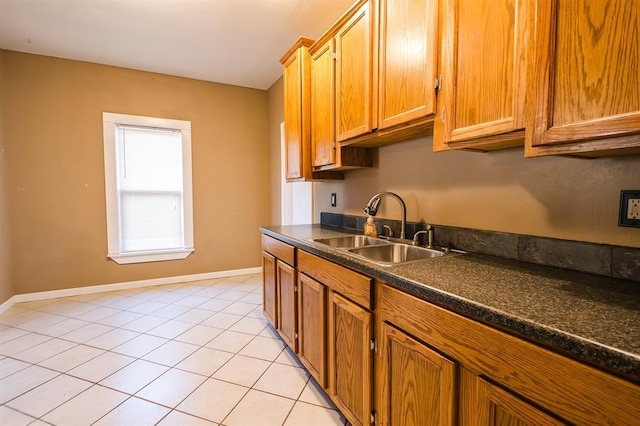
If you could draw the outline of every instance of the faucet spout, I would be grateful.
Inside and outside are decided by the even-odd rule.
[[[381,192],[374,195],[363,209],[364,213],[371,216],[376,216],[379,206],[380,202],[383,197],[391,197],[396,199],[400,203],[402,216],[401,221],[401,233],[400,238],[405,240],[406,218],[406,206],[402,198],[398,195],[392,192],[388,192],[384,191],[386,192]]]

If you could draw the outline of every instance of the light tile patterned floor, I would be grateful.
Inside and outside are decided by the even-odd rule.
[[[17,304],[0,316],[0,423],[4,426],[40,425],[136,425],[186,426],[191,425],[288,425],[343,425],[347,422],[279,338],[262,315],[260,274],[85,295]]]

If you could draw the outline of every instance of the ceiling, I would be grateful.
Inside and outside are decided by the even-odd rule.
[[[354,0],[0,0],[0,48],[4,49],[110,65],[266,90],[283,74],[279,60],[300,35],[317,38],[325,31],[350,7]]]

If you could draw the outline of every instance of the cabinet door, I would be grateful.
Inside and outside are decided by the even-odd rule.
[[[561,1],[553,0],[540,0],[537,7],[537,23],[535,37],[536,55],[528,94],[529,118],[526,146],[526,156],[565,153],[603,151],[640,147],[640,5],[637,1],[619,0]]]
[[[503,389],[466,370],[462,369],[460,379],[462,408],[461,415],[461,424],[468,424],[474,426],[554,426],[568,424],[556,419],[534,406]]]
[[[306,46],[301,46],[294,50],[284,63],[284,126],[286,154],[286,179],[304,179],[311,173],[311,164],[305,164],[305,159],[310,162],[308,150],[310,142],[309,127],[309,105],[306,99],[309,94],[309,72],[310,68],[309,53]]]
[[[371,313],[332,291],[329,291],[328,327],[329,345],[329,372],[330,376],[329,391],[334,402],[352,425],[369,425],[372,408],[372,352],[370,347],[372,335],[371,323],[372,319]]]
[[[456,365],[452,362],[424,345],[386,323],[382,323],[379,345],[381,363],[378,367],[380,382],[379,386],[382,396],[380,400],[382,405],[378,407],[379,425],[387,426],[392,425],[400,426],[410,424],[428,426],[436,426],[453,425],[455,417],[455,395]]]
[[[299,350],[298,357],[312,375],[322,387],[326,387],[326,286],[301,273],[298,276],[298,344]]]
[[[521,144],[524,137],[524,118],[526,83],[526,58],[532,11],[532,2],[527,0],[443,0],[444,7],[441,11],[442,20],[441,87],[438,97],[438,117],[434,124],[434,151],[454,148],[477,147],[486,149],[499,148]]]
[[[370,1],[366,1],[362,5],[346,24],[339,30],[335,37],[336,49],[336,133],[337,141],[343,141],[372,131],[372,84],[373,80],[372,71],[372,22]]]
[[[380,0],[379,59],[378,129],[382,129],[435,114],[435,96],[434,81],[436,77],[437,53],[437,0]]]
[[[335,99],[334,40],[330,39],[312,56],[311,89],[312,96],[311,101],[311,117],[312,125],[311,134],[313,167],[335,164],[336,160],[335,125]]]
[[[263,279],[263,312],[265,317],[269,320],[273,327],[277,329],[278,325],[277,297],[276,274],[276,258],[263,250],[262,255]]]
[[[276,266],[277,270],[277,276],[278,298],[279,303],[278,312],[278,331],[284,342],[295,352],[297,352],[297,340],[296,336],[297,330],[297,311],[296,288],[296,272],[294,268],[283,262],[277,260]]]

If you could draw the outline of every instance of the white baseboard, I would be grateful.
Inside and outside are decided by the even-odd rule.
[[[177,276],[151,279],[134,281],[90,286],[40,292],[21,294],[15,295],[0,305],[0,315],[16,303],[88,294],[145,287],[211,279],[220,278],[259,273],[263,270],[261,267],[249,268],[205,273]]]

